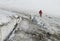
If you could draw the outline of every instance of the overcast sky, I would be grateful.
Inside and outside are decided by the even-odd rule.
[[[55,16],[60,16],[60,0],[0,0],[0,5],[3,4],[5,6],[11,7],[15,7],[21,9],[21,8],[26,9],[33,9],[40,10],[41,9],[48,14]]]

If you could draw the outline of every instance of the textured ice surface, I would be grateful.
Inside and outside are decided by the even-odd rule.
[[[18,24],[17,28],[14,33],[14,35],[11,35],[14,37],[11,37],[7,40],[10,41],[59,41],[60,39],[60,29],[59,31],[58,27],[54,27],[54,24],[52,27],[50,23],[51,21],[49,23],[47,19],[46,21],[43,17],[41,18],[37,16],[35,16],[31,19],[33,20],[24,19]],[[52,21],[54,21],[53,19]],[[57,22],[57,21],[56,20],[56,22]]]
[[[12,17],[16,17],[17,16],[16,13],[8,12],[10,11],[0,10],[0,25],[6,24],[6,23],[10,22]]]
[[[29,14],[28,15],[25,15],[25,13],[21,14],[19,13],[16,14],[16,13],[13,13],[8,11],[0,10],[0,25],[7,24],[8,23],[9,24],[8,26],[5,25],[5,26],[2,27],[5,27],[6,26],[6,27],[10,27],[11,26],[11,28],[14,27],[15,25],[13,25],[13,23],[16,23],[17,20],[18,26],[16,28],[13,34],[11,36],[7,41],[59,41],[60,40],[60,21],[57,21],[60,20],[59,18],[57,18],[55,19],[55,17],[50,17],[50,16],[43,16],[43,17],[40,17],[35,15],[29,16]],[[6,29],[6,30],[9,30],[10,31],[9,28]],[[9,24],[9,22],[12,24]],[[5,29],[5,28],[2,28]],[[13,20],[13,22],[12,21]],[[6,31],[4,33],[6,32]],[[14,20],[15,19],[15,20]],[[12,25],[13,25],[13,26]],[[7,35],[7,34],[6,34]],[[4,35],[5,36],[5,35]]]

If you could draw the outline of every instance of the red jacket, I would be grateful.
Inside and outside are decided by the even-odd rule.
[[[40,16],[42,16],[42,10],[39,11]]]
[[[42,10],[41,11],[40,9],[39,14],[42,14]]]

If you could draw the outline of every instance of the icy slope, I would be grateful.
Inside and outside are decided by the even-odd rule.
[[[15,26],[17,22],[17,19],[18,15],[16,15],[16,13],[11,12],[3,10],[0,9],[0,30],[1,40],[2,40],[6,39]]]
[[[54,19],[51,19],[52,21],[49,21],[49,19],[46,16],[42,17],[41,19],[40,17],[35,15],[35,16],[33,16],[33,18],[31,17],[32,19],[27,19],[23,17],[23,18],[21,17],[22,18],[22,21],[18,24],[17,28],[13,34],[12,37],[9,38],[8,41],[60,41],[60,31],[58,27],[54,26],[56,23],[57,22],[59,24],[57,20],[56,22],[53,22],[54,21]],[[53,26],[51,26],[50,22],[55,23],[55,24],[53,24]],[[46,17],[46,18],[43,17]],[[54,17],[51,17],[54,18]],[[59,25],[58,26],[60,27]],[[58,20],[60,20],[58,19]],[[48,21],[49,21],[49,22]]]
[[[2,33],[3,37],[2,35],[3,39],[5,39],[7,37],[12,30],[17,22],[18,26],[17,25],[15,30],[14,28],[14,31],[12,35],[8,38],[7,39],[7,41],[60,41],[60,18],[52,17],[51,17],[47,15],[43,15],[45,16],[41,17],[37,15],[36,16],[34,12],[33,14],[33,16],[30,12],[26,14],[25,12],[20,13],[19,11],[19,13],[15,12],[14,13],[9,11],[0,10],[0,28],[2,28]]]
[[[7,41],[60,41],[60,18],[53,17],[47,16],[49,15],[43,15],[45,16],[41,17],[37,15],[36,16],[34,12],[32,15],[29,11],[27,14],[24,12],[20,13],[14,12],[15,13],[8,11],[0,10],[0,28],[2,32],[2,39],[6,39],[7,38]],[[15,29],[14,30],[10,37],[8,39],[7,37],[9,34],[13,29],[14,28],[16,23],[19,25],[15,27],[17,28]],[[29,14],[28,15],[28,13],[29,13]]]
[[[2,25],[7,23],[12,20],[10,19],[17,16],[16,13],[8,12],[10,11],[0,10],[0,25]]]

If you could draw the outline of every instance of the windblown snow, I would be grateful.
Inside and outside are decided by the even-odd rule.
[[[42,17],[41,18],[36,10],[32,10],[30,9],[35,9],[36,8],[35,5],[34,6],[32,1],[33,8],[29,7],[31,6],[31,4],[27,5],[26,6],[22,0],[21,0],[22,2],[20,3],[24,5],[19,6],[21,5],[19,3],[21,2],[18,0],[19,1],[15,0],[1,0],[0,3],[0,41],[60,41],[60,18],[52,16],[48,14],[48,15],[44,12]],[[44,6],[43,4],[43,8],[46,8]],[[28,2],[26,4],[30,2],[28,0]],[[50,4],[48,7],[50,8]],[[55,9],[53,10],[56,10],[56,6]],[[38,6],[36,3],[37,7],[38,7]],[[53,13],[51,12],[50,12],[51,14]],[[41,7],[42,9],[42,6]],[[25,9],[22,9],[23,8]],[[54,13],[55,15],[55,12]]]

